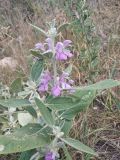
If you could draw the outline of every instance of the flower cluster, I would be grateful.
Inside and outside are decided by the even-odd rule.
[[[74,82],[75,81],[71,80],[68,73],[64,73],[59,77],[57,77],[57,81],[55,85],[53,86],[52,91],[52,95],[56,96],[60,96],[62,91],[62,90],[66,90],[71,91],[72,90],[72,86]]]
[[[67,48],[71,46],[72,41],[70,40],[65,40],[65,42],[64,40],[62,44],[62,42],[57,42],[55,46],[55,54],[56,60],[66,60],[71,57],[73,56],[71,52],[71,51]],[[38,43],[35,45],[35,49],[40,50],[45,53],[53,52],[52,51],[53,48],[52,44],[52,40],[51,38],[47,38],[45,41],[45,43]]]
[[[51,87],[51,94],[56,97],[61,95],[61,94],[63,90],[67,90],[71,92],[72,90],[72,86],[74,83],[74,82],[71,78],[70,80],[69,74],[64,72],[64,73],[61,74],[63,75],[57,76],[55,85],[51,85],[53,84],[53,78],[51,74],[49,73],[51,72],[45,71],[42,75],[38,90],[41,94],[42,93],[49,91]]]
[[[41,76],[40,84],[39,85],[38,90],[40,93],[49,92],[54,96],[56,97],[61,95],[63,90],[67,90],[71,92],[72,90],[72,86],[74,82],[75,81],[71,80],[68,73],[64,72],[61,75],[56,72],[55,70],[56,74],[55,76],[54,73],[50,73],[49,71],[44,71],[44,72]],[[64,40],[62,44],[62,42],[57,42],[55,45],[54,42],[52,39],[53,38],[47,38],[45,41],[45,43],[38,43],[35,45],[35,49],[38,50],[39,50],[45,54],[49,54],[51,52],[53,53],[54,51],[54,61],[59,61],[66,60],[71,57],[73,56],[73,55],[69,49],[68,49],[71,45],[72,41],[70,40]]]

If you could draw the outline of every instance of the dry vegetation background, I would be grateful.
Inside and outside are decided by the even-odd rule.
[[[77,7],[81,0],[63,0],[55,2],[55,0],[0,0],[0,80],[3,84],[10,85],[12,80],[20,76],[26,77],[29,73],[30,61],[31,56],[29,50],[34,47],[35,43],[43,39],[30,27],[29,22],[46,29],[46,22],[56,19],[57,23],[60,25],[64,23],[70,23],[76,20],[78,23],[84,10],[80,11]],[[90,36],[93,43],[88,43],[86,34],[90,31],[77,31],[74,29],[74,25],[62,31],[63,37],[67,39],[71,39],[75,45],[74,50],[75,57],[71,63],[75,66],[72,75],[75,80],[77,85],[88,83],[93,83],[102,79],[111,78],[120,80],[120,0],[87,0],[86,5],[90,13],[89,20],[90,18],[90,29],[94,29]],[[70,149],[73,160],[120,160],[120,91],[118,87],[114,89],[104,93],[101,97],[97,97],[90,108],[83,114],[78,115],[75,119],[73,127],[71,131],[71,136],[81,140],[99,152],[99,158],[95,159]],[[96,47],[94,53],[97,60],[93,61],[88,52],[91,48],[94,50],[93,46]],[[0,157],[0,160],[17,160],[16,154],[11,156]],[[78,30],[82,25],[77,24]],[[68,7],[65,2],[69,1]],[[91,26],[94,24],[93,28]]]

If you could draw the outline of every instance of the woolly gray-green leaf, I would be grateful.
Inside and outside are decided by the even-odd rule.
[[[40,32],[46,36],[47,36],[47,33],[42,29],[34,25],[30,24],[33,28]]]
[[[21,78],[16,78],[18,79],[15,79],[12,83],[10,87],[10,91],[13,93],[17,93],[21,91],[22,89],[22,83]]]
[[[54,120],[51,113],[45,104],[42,102],[37,98],[35,98],[36,105],[37,105],[40,110],[41,114],[42,114],[43,118],[47,125],[48,124],[49,126],[53,126],[54,124]]]
[[[104,80],[91,85],[82,87],[76,87],[76,89],[81,90],[100,90],[109,89],[120,85],[120,81],[109,79],[105,80]]]
[[[16,108],[29,106],[32,104],[26,99],[9,99],[5,100],[0,100],[0,105],[6,107],[14,107]]]
[[[80,151],[90,154],[97,156],[98,154],[93,150],[89,147],[77,140],[70,138],[62,138],[61,140],[72,147]]]
[[[1,150],[0,149],[0,154],[7,154],[21,152],[36,148],[43,147],[49,143],[48,139],[46,139],[48,138],[44,136],[39,134],[30,135],[30,136],[26,134],[24,135],[23,135],[20,137],[16,135],[0,135],[0,146],[3,146]]]
[[[37,82],[42,72],[43,68],[44,61],[43,60],[39,60],[35,62],[32,67],[31,72],[31,77],[33,81]]]

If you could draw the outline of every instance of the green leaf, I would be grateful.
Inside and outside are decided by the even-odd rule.
[[[96,96],[94,91],[92,91],[90,92],[89,90],[88,94],[85,95],[82,93],[79,95],[83,95],[85,96],[81,96],[81,98],[77,104],[71,108],[66,110],[62,113],[62,117],[64,117],[66,119],[70,120],[74,118],[74,116],[80,112],[85,110],[92,102],[95,97]],[[85,91],[84,93],[86,93]]]
[[[21,91],[22,89],[22,83],[21,78],[17,78],[17,79],[13,81],[10,87],[10,91],[13,93],[17,93]]]
[[[26,151],[21,153],[19,160],[30,160],[30,159],[32,156],[36,151],[34,149],[32,150]]]
[[[47,35],[47,33],[42,29],[34,25],[30,24],[30,25],[38,31],[45,35],[46,37]]]
[[[48,103],[50,108],[52,109],[59,110],[63,110],[71,108],[76,105],[75,99],[73,99],[70,97],[58,97],[54,98],[50,98],[45,102]]]
[[[28,91],[22,91],[18,93],[18,96],[21,97],[26,97],[31,94],[31,90],[26,90]]]
[[[5,107],[14,107],[16,108],[29,106],[32,104],[26,99],[8,99],[6,100],[0,100],[0,105],[4,106]]]
[[[57,98],[50,97],[52,98],[48,97],[48,100],[47,98],[46,103],[48,103],[50,108],[56,110],[65,110],[76,107],[81,105],[81,106],[85,107],[89,100],[91,104],[91,97],[92,99],[93,100],[92,96],[93,97],[95,97],[95,93],[97,93],[95,91],[91,91],[87,90],[83,91],[79,90],[81,91],[78,91],[72,95],[74,97],[55,97]]]
[[[72,120],[75,116],[77,114],[80,112],[84,111],[86,108],[87,107],[89,106],[85,105],[83,106],[80,102],[79,105],[78,103],[76,107],[71,107],[73,108],[68,109],[62,113],[62,117],[68,120]]]
[[[96,91],[92,90],[79,90],[77,91],[72,95],[76,98],[78,98],[83,101],[85,100],[94,94],[96,94]]]
[[[21,152],[33,149],[35,148],[44,147],[49,143],[49,139],[46,137],[40,134],[36,134],[28,136],[26,133],[25,135],[23,135],[20,137],[16,135],[0,135],[0,146],[2,146],[2,149],[0,150],[0,154],[7,154]]]
[[[74,148],[80,151],[90,154],[97,156],[99,155],[89,147],[85,145],[79,141],[71,138],[61,138],[62,141]]]
[[[44,120],[46,123],[47,124],[50,126],[53,126],[54,124],[54,120],[51,113],[44,103],[42,102],[37,98],[35,98],[36,105],[39,107],[37,108],[39,108]]]
[[[43,57],[38,50],[32,49],[30,51],[32,55],[41,59],[43,59]]]
[[[35,109],[31,106],[29,106],[24,109],[29,112],[33,117],[37,118],[37,114]]]
[[[36,61],[33,65],[31,71],[31,77],[33,81],[37,82],[37,81],[39,78],[42,72],[43,68],[43,63],[44,65],[43,60],[38,60],[40,61]]]
[[[41,53],[40,51],[33,49],[30,50],[32,55],[42,60],[45,58],[52,58],[52,52],[43,52]]]
[[[75,89],[84,90],[102,90],[107,89],[118,86],[120,85],[120,81],[109,79],[105,80],[104,80],[91,85],[83,87],[78,87]]]
[[[13,134],[14,136],[21,137],[24,135],[28,135],[29,136],[35,134],[39,131],[41,131],[39,130],[43,128],[42,127],[40,124],[34,123],[30,123],[32,124],[29,124],[16,130]]]
[[[64,124],[62,128],[62,133],[63,131],[65,136],[69,135],[70,130],[72,127],[72,120],[65,120]]]

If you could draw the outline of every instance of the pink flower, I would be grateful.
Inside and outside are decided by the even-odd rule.
[[[69,45],[73,42],[70,40],[64,40],[63,43],[64,47],[66,47],[71,46]]]
[[[63,89],[64,90],[68,90],[71,94],[72,88],[72,84],[73,86],[74,81],[69,78],[69,74],[64,72],[60,77],[57,77],[57,81],[56,84],[52,89],[52,95],[56,97],[61,95]]]
[[[48,91],[48,86],[50,79],[51,81],[51,76],[49,72],[47,70],[43,75],[38,89],[39,92],[43,92]]]
[[[73,86],[74,82],[71,78],[70,80],[69,74],[64,72],[60,77],[59,81],[59,85],[60,84],[62,89],[67,90],[71,91],[70,90],[72,89],[72,84]]]
[[[69,45],[70,44],[65,42],[65,40],[62,44],[62,42],[58,42],[56,45],[55,50],[56,48],[56,59],[59,60],[66,60],[71,57],[73,56],[71,52],[65,48],[65,47]]]
[[[36,49],[40,50],[45,51],[44,44],[40,43],[36,43],[38,44],[35,44],[35,49]]]
[[[47,43],[39,43],[35,44],[35,49],[41,50],[45,52],[51,52],[52,50],[52,39],[50,38],[48,38],[44,41]],[[47,46],[46,47],[46,45],[47,45]]]
[[[52,89],[52,95],[56,97],[61,95],[61,87],[60,89],[59,85],[55,85]]]

